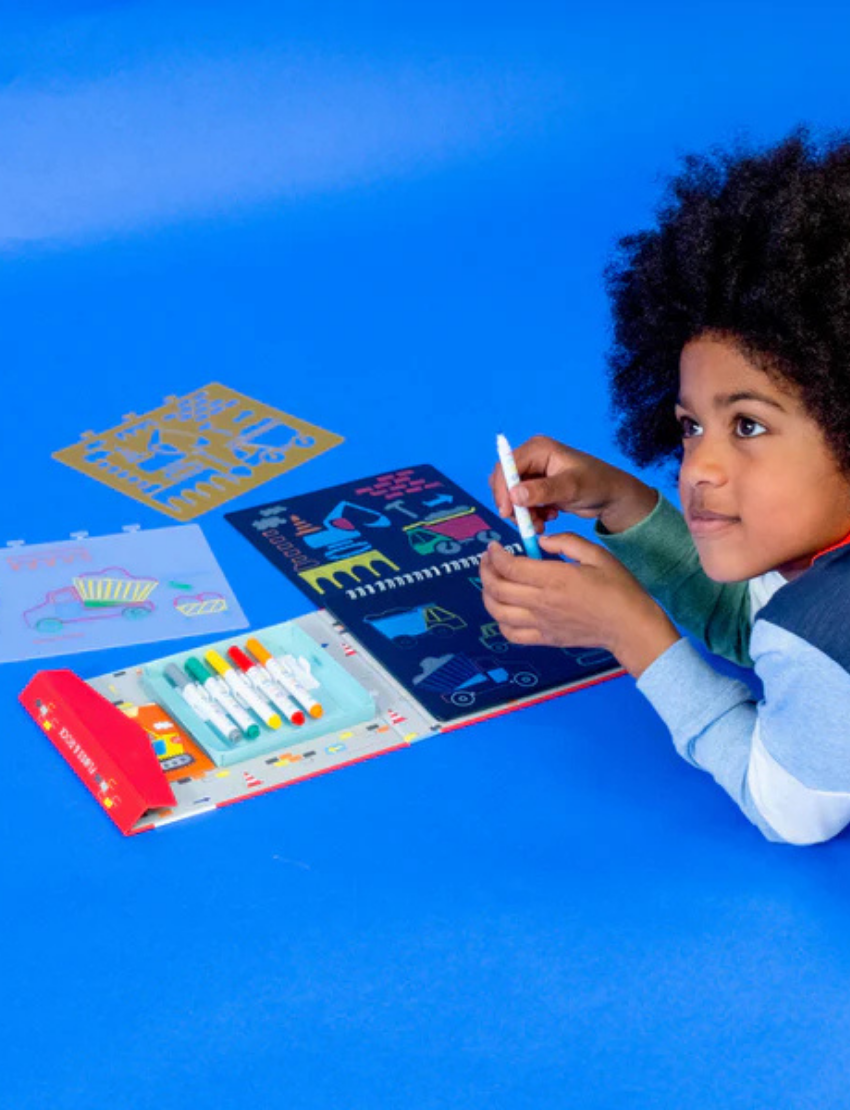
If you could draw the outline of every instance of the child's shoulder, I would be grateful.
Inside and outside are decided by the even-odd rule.
[[[805,573],[779,590],[759,613],[757,619],[769,622],[806,641],[832,659],[846,670],[850,670],[850,542],[819,557]]]

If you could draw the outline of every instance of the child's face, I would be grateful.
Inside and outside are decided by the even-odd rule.
[[[705,336],[689,342],[680,358],[679,402],[675,412],[682,426],[684,455],[679,482],[683,510],[704,570],[714,581],[742,581],[774,569],[791,578],[806,568],[814,555],[850,534],[850,480],[840,471],[817,423],[805,412],[792,386],[778,383],[744,357],[731,342]]]

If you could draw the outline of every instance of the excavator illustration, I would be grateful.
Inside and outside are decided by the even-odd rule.
[[[380,511],[343,500],[333,507],[323,519],[323,530],[304,534],[302,538],[305,545],[324,552],[330,562],[353,557],[369,550],[373,547],[370,541],[362,538],[360,528],[384,528],[392,526],[390,519]]]

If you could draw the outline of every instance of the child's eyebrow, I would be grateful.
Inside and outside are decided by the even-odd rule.
[[[715,407],[728,407],[741,401],[758,401],[776,408],[784,412],[784,406],[774,398],[756,391],[740,391],[724,395],[718,395],[715,399]]]
[[[755,401],[763,403],[785,412],[784,406],[774,398],[755,391],[743,390],[732,393],[717,395],[714,399],[713,404],[716,409],[729,407],[742,401]],[[677,398],[677,405],[686,409],[690,408],[686,398]]]

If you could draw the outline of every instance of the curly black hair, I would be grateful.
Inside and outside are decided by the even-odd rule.
[[[817,143],[803,126],[776,145],[761,151],[734,149],[684,157],[682,171],[670,179],[653,228],[622,238],[604,276],[613,311],[614,341],[608,360],[612,408],[618,420],[617,442],[639,467],[681,459],[681,431],[674,417],[680,354],[685,343],[701,335],[715,335],[734,342],[745,356],[777,380],[797,386],[803,407],[817,421],[842,471],[850,475],[850,134],[835,134]]]

